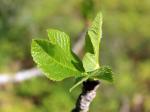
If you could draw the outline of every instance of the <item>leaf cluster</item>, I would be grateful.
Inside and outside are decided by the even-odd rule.
[[[64,32],[53,29],[47,29],[49,40],[34,40],[32,41],[31,52],[33,59],[37,64],[38,68],[40,68],[49,79],[57,81],[60,81],[66,78],[70,77],[74,77],[76,78],[76,82],[75,84],[70,90],[74,89],[76,87],[84,81],[88,79],[99,80],[103,79],[108,81],[111,82],[113,81],[112,75],[114,75],[109,67],[101,67],[99,63],[99,53],[100,43],[102,36],[102,14],[98,13],[92,24],[89,28],[86,36],[85,43],[85,51],[86,51],[85,55],[81,61],[78,57],[71,49],[70,39],[68,35]]]

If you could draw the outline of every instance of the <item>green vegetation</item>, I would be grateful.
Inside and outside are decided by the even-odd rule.
[[[55,81],[59,81],[69,77],[74,77],[78,79],[78,78],[81,80],[77,80],[75,85],[69,90],[71,90],[84,81],[90,78],[91,79],[102,79],[110,81],[112,81],[112,72],[110,68],[105,67],[101,68],[99,64],[99,49],[100,41],[102,37],[102,17],[101,13],[97,14],[97,15],[88,31],[88,34],[86,40],[86,53],[83,59],[83,65],[80,59],[75,55],[71,49],[70,40],[69,36],[63,32],[55,30],[49,29],[48,31],[49,41],[45,40],[34,40],[32,41],[31,52],[34,60],[37,64],[39,68],[43,71],[48,78]]]
[[[119,112],[124,105],[128,105],[131,110],[136,106],[137,96],[140,96],[143,102],[144,112],[150,112],[150,68],[149,70],[150,62],[150,34],[149,30],[150,22],[150,4],[149,0],[83,0],[12,0],[1,0],[0,7],[0,73],[14,73],[17,71],[30,68],[35,66],[30,53],[31,39],[46,39],[47,35],[45,29],[51,28],[66,32],[71,38],[72,46],[76,42],[82,31],[87,28],[87,25],[91,24],[91,21],[99,10],[101,10],[103,14],[103,36],[100,48],[100,65],[109,65],[117,75],[115,76],[114,85],[108,83],[102,80],[102,85],[98,91],[97,96],[90,108],[90,112],[99,112],[100,109],[103,112]],[[58,112],[62,111],[67,112],[71,110],[81,89],[77,88],[70,94],[68,90],[74,83],[74,78],[68,78],[56,83],[50,81],[44,77],[38,77],[18,84],[8,84],[4,86],[0,86],[0,112],[52,112]],[[83,58],[84,51],[78,57]],[[89,1],[89,5],[86,1]],[[53,105],[51,101],[51,100],[53,100]]]
[[[55,80],[57,81],[73,76],[82,76],[82,73],[83,69],[82,64],[80,60],[76,58],[77,56],[71,51],[70,44],[70,40],[68,36],[63,32],[58,31],[54,30],[50,30],[52,31],[48,31],[49,37],[50,38],[49,41],[43,40],[33,40],[32,45],[32,54],[33,58],[40,68],[43,70],[47,77],[51,79],[51,80]],[[78,68],[80,69],[77,69]]]

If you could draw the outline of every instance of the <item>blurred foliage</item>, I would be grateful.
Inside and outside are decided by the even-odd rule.
[[[150,57],[150,34],[149,30],[150,26],[150,1],[148,0],[97,0],[32,0],[1,0],[0,7],[0,72],[13,72],[18,70],[32,67],[34,65],[30,53],[30,44],[31,38],[46,37],[46,28],[56,28],[70,34],[74,43],[80,32],[84,29],[86,21],[94,17],[99,10],[102,10],[104,19],[103,20],[103,36],[101,46],[101,62],[103,65],[110,64],[116,72],[114,84],[110,85],[105,82],[103,82],[91,107],[91,112],[119,112],[123,105],[124,100],[127,100],[130,108],[133,108],[135,95],[140,94],[144,100],[144,112],[150,112]],[[18,84],[11,85],[9,84],[0,91],[0,112],[41,112],[68,112],[73,107],[80,89],[77,89],[70,94],[68,90],[73,82],[71,78],[58,83],[48,81],[48,79],[40,77]]]

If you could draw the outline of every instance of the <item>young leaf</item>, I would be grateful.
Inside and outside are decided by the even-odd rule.
[[[65,33],[58,30],[53,29],[49,29],[47,30],[49,39],[51,43],[55,44],[62,48],[63,51],[66,52],[67,57],[71,59],[74,63],[76,67],[77,68],[81,71],[84,72],[84,70],[82,62],[73,52],[71,49],[71,45],[70,42],[71,44],[69,36]]]
[[[32,56],[34,60],[37,64],[40,69],[46,74],[46,76],[52,80],[54,80],[59,81],[64,79],[65,78],[71,77],[73,76],[77,77],[82,76],[82,75],[81,71],[78,70],[74,64],[73,60],[70,58],[69,58],[67,53],[62,50],[62,48],[56,45],[44,40],[33,40],[32,42],[32,46],[31,50]]]
[[[87,72],[94,71],[94,70],[99,68],[99,64],[95,61],[95,55],[90,53],[86,53],[84,57],[82,62],[83,62],[84,67],[86,71]]]
[[[66,54],[69,54],[71,50],[70,39],[68,35],[63,32],[53,29],[49,29],[47,30],[48,34],[48,35],[50,42],[59,46],[66,52],[68,53]]]
[[[88,35],[93,47],[92,47],[95,55],[96,57],[97,62],[99,59],[99,51],[100,41],[102,37],[102,14],[100,13],[98,13],[91,26],[88,31]]]
[[[111,82],[113,82],[113,73],[110,67],[104,66],[105,67],[100,67],[100,68],[90,73],[91,75],[88,76],[101,80],[99,79],[105,80]]]
[[[88,31],[88,34],[86,38],[86,42],[85,44],[86,52],[89,54],[85,54],[85,57],[83,59],[83,65],[86,72],[94,71],[95,70],[99,68],[99,51],[100,41],[102,37],[102,15],[103,14],[99,13],[94,20],[91,26]],[[93,67],[88,67],[92,64],[94,63],[94,65],[92,65]]]

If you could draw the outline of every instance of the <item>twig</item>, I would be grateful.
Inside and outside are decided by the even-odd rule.
[[[83,49],[85,37],[86,35],[87,27],[85,26],[81,32],[80,32],[78,36],[78,40],[76,42],[73,47],[73,51],[77,54],[79,54],[77,55],[81,54],[81,52]]]
[[[41,76],[42,75],[41,71],[37,70],[39,69],[33,68],[32,69],[20,71],[15,74],[11,75],[13,74],[0,74],[0,85],[2,85],[6,84],[10,82],[12,83],[21,82],[25,80],[30,79],[34,77]]]
[[[88,112],[89,108],[90,105],[93,100],[94,99],[96,95],[96,91],[99,86],[100,86],[100,82],[97,80],[88,80],[84,82],[83,83],[82,93],[80,94],[76,103],[76,107],[71,111],[74,112]]]

